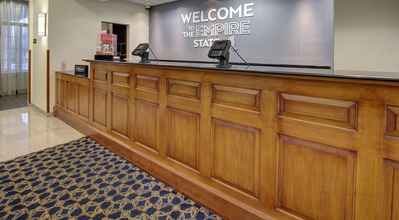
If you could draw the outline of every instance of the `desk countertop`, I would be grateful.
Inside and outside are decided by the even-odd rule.
[[[305,76],[322,77],[336,78],[353,79],[370,80],[385,81],[399,81],[399,73],[391,72],[383,72],[361,71],[346,71],[344,70],[334,71],[330,69],[301,68],[280,67],[260,66],[232,65],[232,68],[225,69],[217,68],[215,64],[211,63],[201,63],[177,62],[151,61],[151,63],[141,64],[137,62],[133,61],[128,61],[124,62],[118,61],[105,61],[89,59],[84,59],[84,61],[89,62],[113,63],[116,64],[130,64],[146,66],[156,66],[176,68],[190,68],[197,69],[216,70],[223,71],[238,72],[242,73],[244,72],[251,73],[279,75]]]

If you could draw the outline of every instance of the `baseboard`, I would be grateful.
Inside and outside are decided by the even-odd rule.
[[[172,166],[168,165],[168,163],[147,153],[138,146],[131,142],[128,144],[112,135],[102,131],[82,120],[74,113],[55,107],[54,111],[56,116],[77,130],[90,137],[99,143],[125,159],[133,163],[150,174],[171,186],[181,193],[202,204],[221,216],[225,219],[236,220],[284,220],[293,219],[273,210],[261,209],[255,208],[211,186],[203,177],[194,175],[190,173],[179,170]]]
[[[54,115],[53,113],[49,112],[49,113],[43,110],[39,107],[37,105],[30,103],[32,104],[28,104],[28,106],[33,108],[35,110],[42,114],[47,115],[45,116],[50,117]]]

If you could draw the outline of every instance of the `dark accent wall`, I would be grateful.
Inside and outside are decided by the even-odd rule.
[[[210,45],[209,39],[231,39],[243,57],[251,63],[321,66],[333,66],[333,22],[334,0],[182,0],[161,5],[150,8],[150,40],[151,46],[159,59],[168,60],[211,61],[207,57],[208,48],[205,41]],[[185,37],[184,33],[197,29],[201,30],[206,25],[211,31],[215,24],[223,24],[225,30],[231,29],[237,35],[223,34],[207,37],[201,36]],[[236,13],[223,20],[209,21],[208,12],[213,9],[225,8],[230,9],[230,6]],[[203,11],[203,22],[193,23],[184,23],[181,17],[182,14],[186,15],[198,11]],[[243,6],[242,11],[240,19],[238,10],[240,5],[250,4],[251,10],[248,17],[243,16]],[[237,55],[232,53],[232,62],[241,62]],[[209,17],[213,20],[218,12],[212,11]],[[220,16],[224,17],[226,10],[222,9]],[[197,47],[201,41],[204,47]]]

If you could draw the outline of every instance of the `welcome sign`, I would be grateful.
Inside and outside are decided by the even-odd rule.
[[[246,4],[241,4],[236,7],[223,7],[216,9],[214,8],[207,11],[197,11],[185,13],[180,15],[183,23],[186,25],[183,34],[184,37],[193,39],[193,48],[202,47],[210,47],[215,40],[220,40],[221,36],[248,35],[251,33],[251,21],[244,18],[247,18],[255,16],[255,3],[244,3]],[[232,19],[237,19],[237,21],[232,21]]]
[[[180,60],[187,61],[212,61],[207,58],[207,53],[214,40],[230,39],[235,47],[250,63],[265,64],[301,65],[332,67],[333,27],[333,0],[182,0],[161,5],[150,8],[150,44],[159,59],[176,61]],[[232,54],[232,62],[240,62],[239,58]]]

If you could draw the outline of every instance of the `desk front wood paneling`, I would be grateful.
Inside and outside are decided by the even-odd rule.
[[[88,121],[89,117],[90,107],[90,83],[89,79],[68,74],[69,73],[57,73],[57,78],[56,76],[57,84],[56,95],[57,99],[56,103],[56,107],[61,108],[68,112],[77,116],[83,120]]]
[[[399,104],[399,85],[378,83],[374,81],[319,78],[291,77],[240,74],[223,71],[197,70],[184,68],[148,67],[131,64],[108,64],[93,62],[91,82],[58,73],[57,78],[57,100],[56,113],[61,111],[89,120],[88,126],[98,129],[98,132],[126,145],[131,152],[141,152],[156,163],[172,169],[174,174],[184,177],[198,187],[191,190],[181,184],[177,184],[168,173],[166,180],[179,190],[199,200],[229,219],[266,219],[270,216],[275,219],[311,219],[332,220],[397,219],[399,215],[399,130],[398,126]],[[228,206],[213,198],[221,198],[227,204],[237,208],[234,212],[224,209]],[[199,191],[209,196],[200,196]]]

